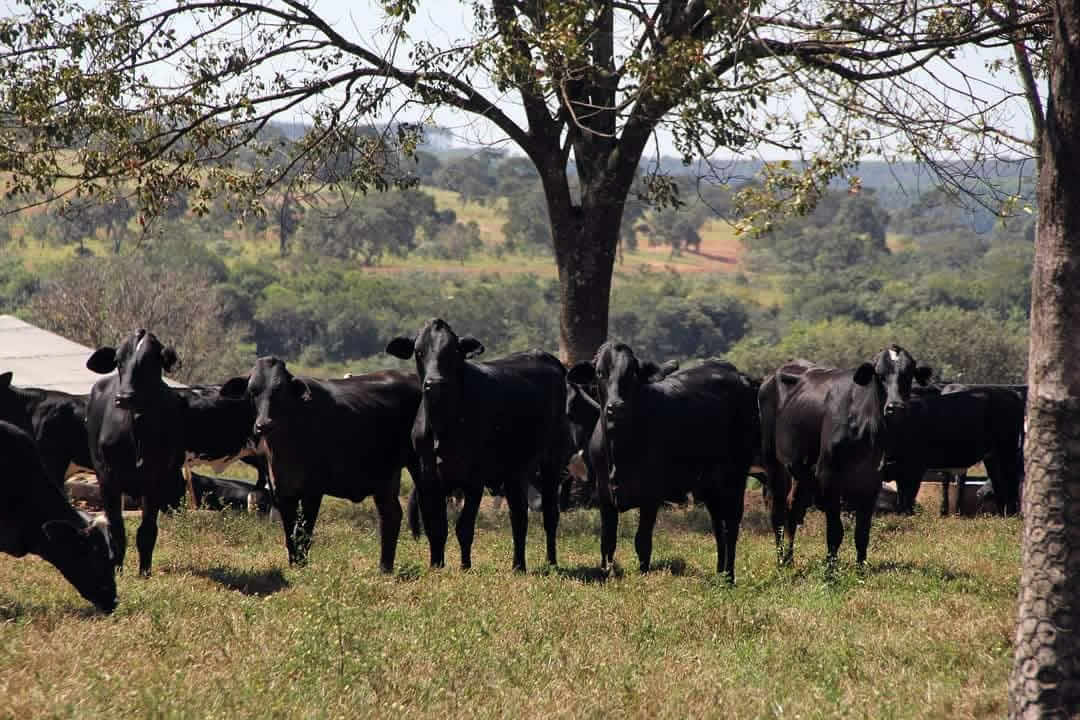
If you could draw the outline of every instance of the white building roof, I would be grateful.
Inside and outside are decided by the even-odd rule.
[[[103,376],[88,370],[85,364],[93,350],[54,333],[39,328],[10,315],[0,315],[0,373],[9,371],[13,372],[12,384],[21,387],[33,387],[57,390],[74,394],[88,394],[93,384]],[[179,385],[167,380],[170,385]]]

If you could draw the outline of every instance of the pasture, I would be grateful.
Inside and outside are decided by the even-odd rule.
[[[771,534],[756,491],[750,490],[737,559],[738,587],[728,587],[714,575],[715,549],[704,510],[663,510],[657,526],[653,572],[641,576],[632,551],[637,512],[622,515],[617,556],[621,570],[606,579],[599,575],[598,512],[566,512],[560,527],[560,568],[544,567],[541,517],[531,512],[527,576],[510,572],[511,542],[507,515],[485,502],[478,521],[472,571],[459,570],[456,541],[449,542],[446,570],[427,569],[427,544],[402,532],[394,576],[377,573],[377,520],[372,504],[325,500],[308,567],[289,568],[279,526],[251,515],[183,511],[162,519],[153,577],[140,580],[132,552],[118,581],[120,605],[112,616],[98,615],[51,566],[38,559],[0,558],[0,717],[416,717],[579,717],[964,718],[1004,716],[1018,579],[1020,519],[939,519],[933,507],[914,517],[878,516],[872,530],[868,568],[856,571],[849,519],[837,570],[826,572],[823,515],[812,510],[800,532],[793,568],[777,569]],[[127,519],[132,543],[137,520]]]

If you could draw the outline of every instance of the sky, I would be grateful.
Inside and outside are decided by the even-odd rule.
[[[408,26],[411,38],[429,41],[438,47],[470,36],[473,22],[471,3],[458,0],[419,1],[417,13]],[[367,39],[374,45],[385,48],[390,37],[380,30],[386,19],[377,1],[315,0],[315,8],[339,30],[350,37]],[[466,145],[482,145],[504,139],[502,134],[487,123],[463,112],[444,110],[436,113],[434,119],[437,124],[451,130],[457,142]],[[977,90],[981,95],[992,96],[1001,92],[993,87],[1002,83],[1004,76],[992,77],[985,69],[987,62],[999,57],[1009,57],[1008,53],[967,48],[957,55],[953,65],[977,80],[982,79],[990,84]],[[1026,105],[1014,102],[1001,120],[1011,134],[1025,138],[1031,135],[1031,124]],[[525,124],[516,93],[500,94],[495,88],[477,86],[490,97],[498,97],[497,104],[512,117]],[[968,81],[944,65],[939,65],[934,71],[948,83],[960,88]],[[966,104],[960,93],[941,90],[937,92],[939,100],[961,107]],[[676,155],[670,133],[660,132],[659,149],[662,155]],[[778,105],[774,109],[783,110],[800,117],[807,111],[807,105],[797,102],[789,107]],[[783,154],[770,149],[771,159],[779,159]],[[416,111],[412,117],[404,116],[398,119],[415,120],[421,115]],[[1005,90],[1016,90],[1015,84]]]

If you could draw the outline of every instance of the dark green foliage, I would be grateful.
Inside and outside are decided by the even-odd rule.
[[[538,189],[522,190],[508,199],[507,208],[508,221],[501,227],[508,250],[519,252],[532,253],[550,253],[552,249],[552,235],[543,193]]]
[[[0,257],[0,313],[11,313],[22,307],[40,287],[40,280],[36,275],[25,269],[21,260],[15,257]]]
[[[352,197],[346,206],[309,212],[299,234],[300,240],[307,251],[320,255],[346,260],[355,259],[368,266],[374,266],[386,254],[404,257],[417,247],[417,231],[422,228],[430,238],[450,217],[436,211],[434,200],[430,195],[416,190],[402,190]]]

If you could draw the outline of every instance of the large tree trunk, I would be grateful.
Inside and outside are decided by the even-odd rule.
[[[569,366],[575,363],[591,360],[598,348],[607,338],[611,283],[616,255],[621,209],[621,204],[617,211],[585,210],[574,208],[561,218],[552,217],[552,232],[561,290],[560,315],[560,356],[562,361]]]
[[[1077,612],[1080,601],[1080,184],[1074,179],[1080,158],[1080,1],[1058,0],[1054,5],[1055,35],[1050,62],[1050,91],[1041,150],[1038,190],[1039,212],[1033,279],[1025,490],[1023,500],[1024,524],[1021,580],[1013,671],[1008,690],[1011,717],[1072,717],[1080,713],[1080,626]]]

